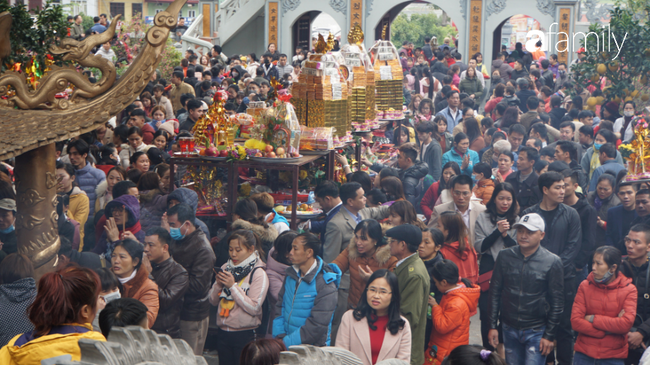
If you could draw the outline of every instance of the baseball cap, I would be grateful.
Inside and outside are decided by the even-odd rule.
[[[526,228],[531,231],[545,231],[545,224],[543,218],[538,214],[534,213],[530,213],[522,217],[518,222],[514,224],[513,228],[517,228],[518,226],[522,226]]]
[[[12,211],[16,212],[16,204],[15,200],[7,198],[0,200],[0,209],[5,210]]]
[[[395,239],[399,241],[404,241],[408,244],[413,245],[419,245],[422,240],[422,233],[420,229],[413,225],[409,224],[403,224],[390,229],[386,232],[386,236]]]

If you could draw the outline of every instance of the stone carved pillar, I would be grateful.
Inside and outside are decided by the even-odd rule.
[[[33,261],[36,281],[45,273],[52,271],[57,261],[60,244],[58,232],[58,216],[56,212],[57,198],[56,192],[57,180],[55,172],[56,161],[55,144],[51,144],[34,149],[16,157],[15,175],[16,179],[17,209],[16,229],[18,244],[18,252],[27,255]]]

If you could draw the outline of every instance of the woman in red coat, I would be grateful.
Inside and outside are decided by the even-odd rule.
[[[445,242],[440,250],[444,257],[452,261],[458,266],[460,277],[468,279],[472,284],[476,284],[478,280],[478,260],[476,252],[473,246],[469,242],[469,231],[466,226],[460,213],[453,211],[446,211],[441,214],[438,223],[438,227],[445,237]]]
[[[621,254],[619,250],[611,246],[602,246],[594,252],[592,271],[579,287],[572,309],[571,320],[572,327],[578,334],[575,347],[574,365],[594,364],[596,360],[609,360],[606,364],[623,365],[628,355],[628,346],[627,335],[633,325],[636,316],[637,296],[637,289],[632,283],[632,279],[625,276],[619,270],[621,263]]]

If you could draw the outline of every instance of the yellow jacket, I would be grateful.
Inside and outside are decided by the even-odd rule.
[[[89,324],[70,324],[75,326],[84,327],[91,331],[83,333],[59,334],[52,334],[39,337],[28,342],[20,346],[13,345],[23,334],[17,335],[5,346],[0,351],[0,364],[7,365],[40,365],[42,360],[54,358],[61,356],[72,361],[81,361],[81,352],[78,344],[78,340],[83,338],[101,341],[106,341],[104,337],[101,333],[92,331],[92,326]]]
[[[83,247],[84,237],[84,226],[88,218],[89,212],[89,199],[87,195],[79,187],[75,187],[72,192],[70,196],[69,204],[69,208],[67,214],[68,218],[72,219],[79,223],[80,225],[79,229],[80,237],[79,251],[81,252]]]

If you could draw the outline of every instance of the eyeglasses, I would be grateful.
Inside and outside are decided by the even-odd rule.
[[[373,296],[377,294],[382,297],[384,297],[393,293],[382,289],[378,289],[373,287],[369,287],[367,290],[367,293],[371,296]]]
[[[466,197],[470,196],[471,192],[465,191],[466,192],[459,191],[455,191],[453,192],[454,196],[461,197]]]

